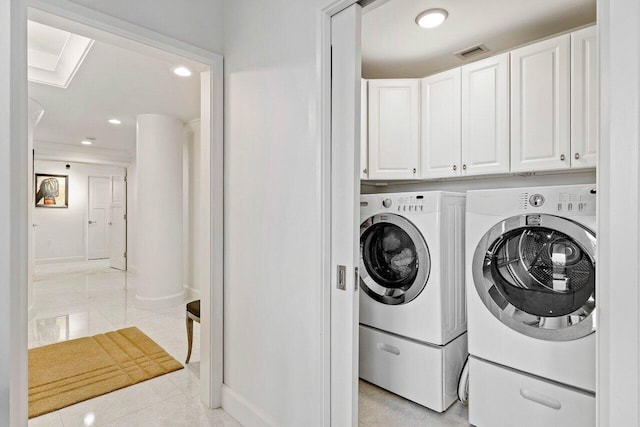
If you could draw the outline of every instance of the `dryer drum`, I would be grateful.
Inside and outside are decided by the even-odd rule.
[[[593,296],[595,288],[595,270],[593,261],[579,245],[568,236],[558,231],[540,227],[518,229],[504,235],[487,254],[486,264],[490,265],[495,284],[504,298],[516,307],[530,314],[547,317],[554,317],[568,315],[581,307]]]

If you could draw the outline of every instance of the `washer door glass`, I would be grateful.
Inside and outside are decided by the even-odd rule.
[[[424,288],[427,282],[430,266],[428,249],[423,237],[414,225],[405,218],[394,214],[381,214],[368,218],[361,226],[360,248],[361,256],[361,286],[364,292],[377,301],[386,304],[394,305],[407,303],[419,295]]]
[[[473,264],[473,272],[476,288],[485,304],[495,316],[508,326],[530,336],[556,341],[576,339],[594,331],[593,312],[595,308],[595,235],[584,227],[567,219],[550,215],[523,215],[500,222],[483,237],[475,253]]]

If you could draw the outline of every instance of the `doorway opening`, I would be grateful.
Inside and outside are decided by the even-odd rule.
[[[98,22],[80,14],[44,8],[28,8],[28,31],[29,86],[28,185],[31,195],[28,207],[28,313],[28,337],[24,337],[24,361],[27,347],[32,348],[134,326],[161,345],[169,355],[183,363],[187,353],[186,302],[201,299],[200,328],[196,327],[191,362],[181,371],[130,388],[148,388],[159,406],[174,391],[188,399],[182,405],[203,401],[208,408],[219,408],[222,374],[222,57],[172,40],[155,40],[156,35],[106,16]],[[42,415],[48,419],[84,416],[84,422],[103,422],[136,412],[134,402],[127,413],[110,413],[99,408],[115,398],[107,395]],[[154,286],[159,280],[151,280],[166,265],[163,275],[171,274],[170,288]],[[123,389],[119,392],[131,403],[146,392]],[[53,197],[42,198],[39,189],[49,190]],[[153,392],[154,387],[165,388],[165,393]],[[165,261],[158,261],[157,253],[163,253]]]
[[[537,2],[523,15],[514,3],[495,1],[491,20],[476,21],[475,17],[487,14],[472,1],[449,6],[449,10],[424,8],[424,3],[379,0],[337,5],[331,19],[331,153],[325,157],[330,160],[331,230],[327,249],[331,275],[330,304],[331,308],[330,411],[332,422],[400,425],[428,419],[436,425],[451,422],[499,425],[481,418],[494,412],[478,397],[470,421],[467,407],[457,402],[461,375],[468,354],[537,378],[543,382],[558,381],[571,391],[571,398],[585,405],[576,415],[595,420],[595,330],[591,308],[574,319],[587,333],[572,344],[585,349],[585,375],[563,376],[525,361],[493,360],[477,344],[468,350],[467,313],[477,310],[472,262],[479,237],[466,229],[465,209],[477,209],[475,199],[495,191],[516,201],[550,190],[555,214],[572,218],[595,234],[596,165],[600,117],[596,9],[596,0],[560,6],[555,2]],[[580,199],[583,215],[576,219],[572,202],[558,199],[562,193]],[[567,329],[577,325],[549,321],[546,328]],[[504,341],[510,332],[526,329],[505,321]],[[595,299],[595,288],[584,289],[584,305]],[[438,27],[420,19],[439,13]],[[477,385],[487,370],[476,366]],[[506,204],[498,215],[516,215]],[[526,339],[521,344],[537,349],[539,344]],[[543,336],[545,332],[528,332],[525,336]],[[594,248],[588,247],[579,253],[592,254]],[[584,265],[595,265],[587,254]],[[471,232],[481,227],[471,220]],[[549,353],[561,346],[548,344]],[[563,332],[547,335],[570,336]]]

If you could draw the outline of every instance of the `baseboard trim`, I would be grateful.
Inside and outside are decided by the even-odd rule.
[[[243,427],[276,427],[278,424],[260,411],[244,398],[231,389],[227,385],[223,384],[222,389],[222,408],[240,423]]]
[[[149,310],[173,307],[180,304],[184,303],[184,291],[171,295],[161,297],[149,298],[145,297],[135,296],[135,302],[136,308],[145,310]]]
[[[185,295],[186,299],[191,300],[195,300],[200,299],[200,291],[197,289],[189,287],[185,285],[184,288]]]
[[[42,264],[61,263],[87,261],[86,257],[84,256],[74,256],[72,257],[49,258],[43,259],[37,259],[33,262],[36,264]]]

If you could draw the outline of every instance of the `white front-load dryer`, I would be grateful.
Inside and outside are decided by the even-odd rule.
[[[596,185],[563,186],[473,191],[467,192],[466,227],[467,291],[469,352],[471,356],[470,373],[470,422],[479,427],[497,427],[514,425],[511,415],[518,416],[518,426],[550,425],[575,426],[595,425],[595,311]]]
[[[455,400],[457,381],[467,353],[464,277],[464,194],[440,192],[414,192],[361,196],[360,256],[360,377],[393,392],[437,411],[443,411]]]

